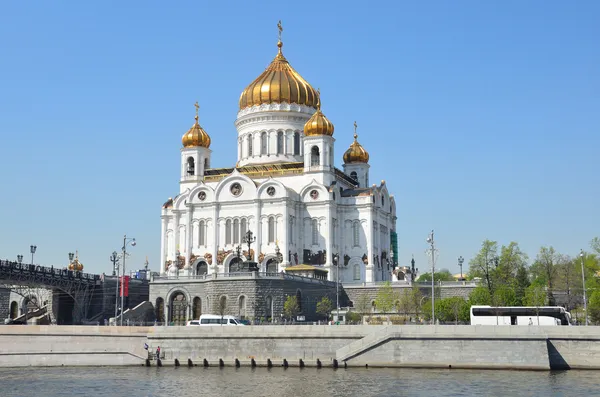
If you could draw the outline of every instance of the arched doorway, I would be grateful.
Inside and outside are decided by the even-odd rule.
[[[10,307],[10,318],[13,319],[19,316],[19,313],[18,304],[16,301],[12,301]]]
[[[238,308],[239,306],[238,315],[240,319],[245,319],[246,315],[246,298],[244,295],[240,295],[238,304],[239,303]]]
[[[200,275],[206,275],[208,272],[208,266],[206,262],[202,261],[201,261],[196,264],[196,275],[202,276]]]
[[[277,260],[274,258],[272,258],[267,261],[265,269],[266,271],[266,273],[277,273]]]
[[[243,266],[243,262],[241,258],[235,257],[233,258],[232,258],[229,264],[229,273],[233,273],[242,272],[244,271]]]
[[[197,297],[196,296],[193,300],[193,304],[192,309],[193,313],[192,314],[192,320],[198,320],[200,317],[202,313],[202,303],[201,298]]]
[[[164,309],[164,300],[162,297],[158,297],[156,300],[155,312],[156,320],[159,323],[163,323],[165,322]]]
[[[33,296],[29,296],[24,299],[23,303],[24,307],[24,312],[26,311],[27,313],[35,311],[39,309],[39,307],[37,297]]]
[[[187,320],[187,312],[188,306],[186,297],[184,293],[180,292],[175,292],[171,298],[170,311],[171,317],[170,321],[175,325],[185,325]]]

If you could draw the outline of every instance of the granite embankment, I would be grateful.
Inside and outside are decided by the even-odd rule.
[[[7,367],[25,366],[126,365],[147,365],[147,353],[143,345],[148,343],[150,352],[160,346],[163,353],[162,365],[257,366],[340,366],[462,368],[550,369],[567,368],[600,369],[600,327],[471,326],[304,326],[195,327],[131,327],[77,326],[0,326],[0,366]],[[153,359],[149,364],[157,365]]]

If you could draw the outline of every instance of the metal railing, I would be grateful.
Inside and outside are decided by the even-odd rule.
[[[279,279],[292,280],[309,283],[331,286],[335,286],[335,282],[316,278],[289,274],[284,272],[276,273],[248,272],[235,272],[233,273],[218,273],[199,275],[187,274],[189,275],[173,275],[153,276],[152,282],[183,280],[212,280],[222,278],[255,279]]]

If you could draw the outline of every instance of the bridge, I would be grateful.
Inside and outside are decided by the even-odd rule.
[[[81,322],[89,319],[91,301],[95,291],[99,290],[103,283],[100,275],[80,272],[57,268],[28,264],[24,264],[7,260],[0,260],[0,284],[4,284],[6,288],[12,290],[28,299],[23,292],[19,292],[19,288],[25,287],[34,288],[42,288],[59,291],[57,305],[64,317],[70,318],[70,322]],[[35,313],[28,313],[16,316],[12,312],[10,317],[18,321],[33,317]],[[40,311],[43,307],[37,307],[36,312]],[[54,302],[49,302],[51,308]],[[42,310],[45,314],[47,310]]]

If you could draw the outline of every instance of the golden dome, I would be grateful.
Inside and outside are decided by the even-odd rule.
[[[359,142],[358,144],[357,138],[358,136],[356,132],[357,125],[355,121],[354,125],[355,127],[354,140],[343,156],[343,160],[345,164],[354,163],[368,163],[369,159],[369,154]]]
[[[334,126],[326,117],[321,111],[320,100],[320,93],[321,92],[317,91],[319,95],[317,105],[317,111],[313,115],[306,123],[304,127],[304,136],[314,136],[323,135],[332,136],[334,132]]]
[[[278,53],[274,59],[264,72],[249,85],[240,95],[239,106],[240,110],[256,105],[275,103],[284,103],[304,105],[315,108],[318,101],[318,94],[314,88],[296,72],[283,55],[281,49],[283,45],[280,39],[277,44],[278,48]]]
[[[76,256],[74,260],[68,265],[68,270],[74,271],[78,271],[78,272],[82,271],[84,267],[82,263],[78,261],[78,254],[76,254]]]
[[[195,122],[191,128],[183,135],[182,139],[182,143],[184,147],[202,147],[209,148],[211,143],[211,139],[205,130],[200,126],[198,121],[199,119],[198,112],[199,106],[196,101],[196,111]]]

